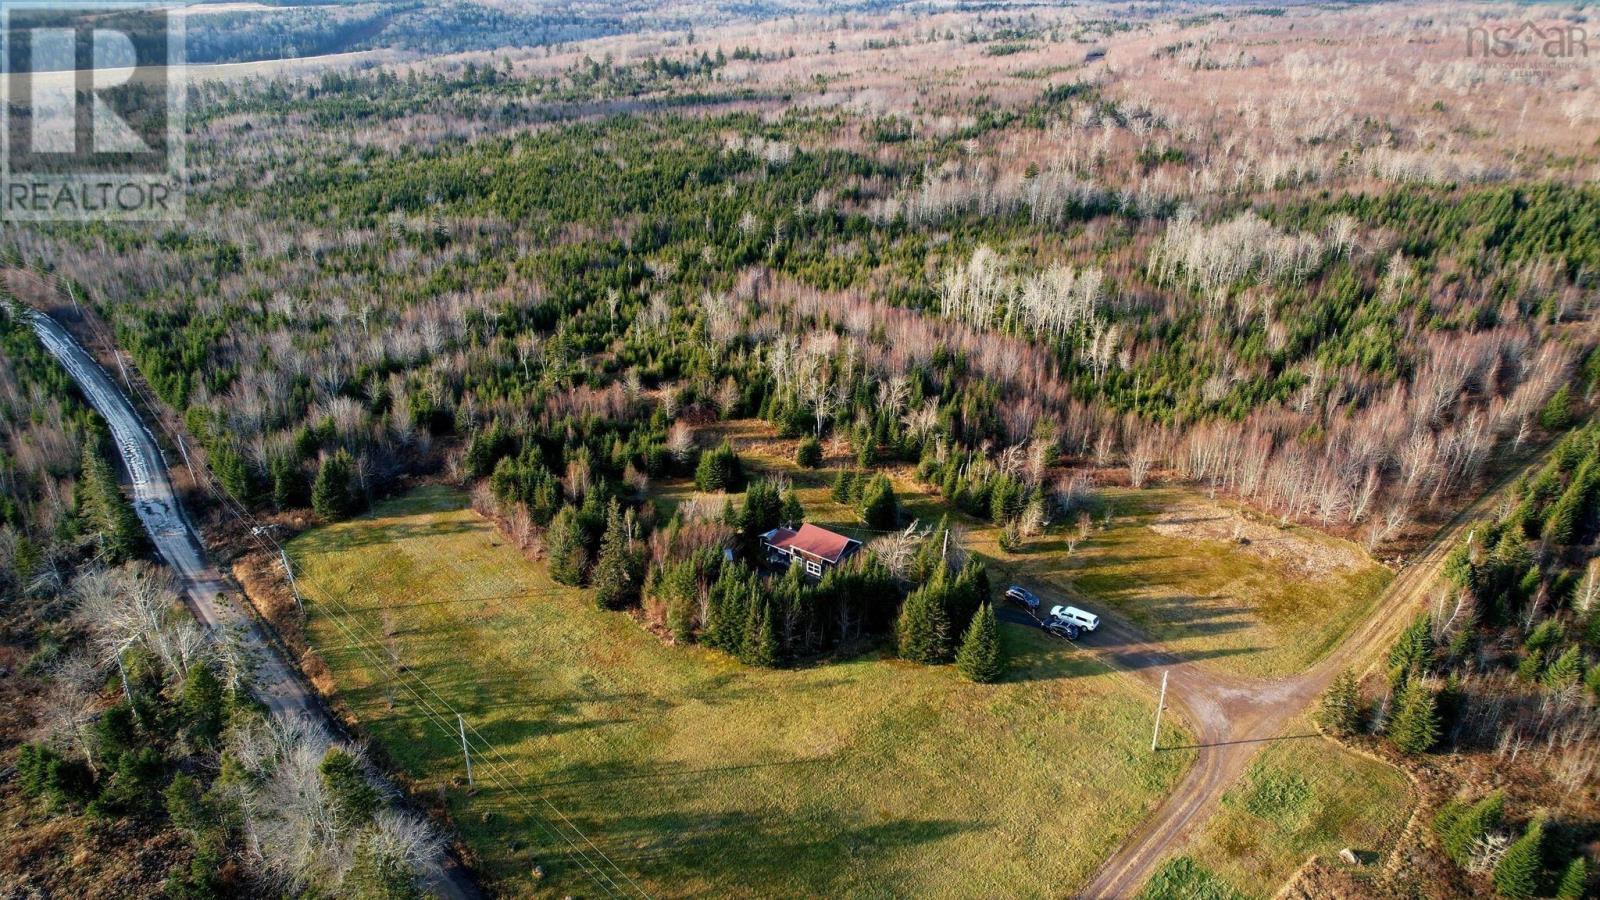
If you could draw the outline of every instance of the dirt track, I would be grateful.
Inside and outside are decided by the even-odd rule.
[[[1163,671],[1169,675],[1168,708],[1180,711],[1194,734],[1198,755],[1193,766],[1160,807],[1121,846],[1080,893],[1083,897],[1118,898],[1134,896],[1160,863],[1179,849],[1266,744],[1280,738],[1293,720],[1319,697],[1339,671],[1347,667],[1361,668],[1388,645],[1426,601],[1450,550],[1476,521],[1483,518],[1499,493],[1521,470],[1503,479],[1439,530],[1425,549],[1398,574],[1374,609],[1354,633],[1314,667],[1298,676],[1279,679],[1244,679],[1219,674],[1199,661],[1181,657],[1144,638],[1125,620],[1102,611],[1102,628],[1079,645],[1112,667],[1159,687]],[[1041,585],[1022,582],[1048,605],[1069,599]]]
[[[202,541],[189,522],[168,475],[168,467],[152,433],[115,382],[54,318],[33,312],[32,323],[43,344],[60,363],[108,425],[133,489],[134,507],[159,556],[168,565],[194,615],[208,629],[236,629],[251,650],[255,664],[253,692],[274,715],[308,720],[323,728],[333,728],[319,700],[256,623],[233,598],[240,590],[208,561]],[[450,900],[473,900],[482,896],[470,877],[453,859],[432,888]]]

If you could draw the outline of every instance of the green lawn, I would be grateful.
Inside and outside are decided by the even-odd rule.
[[[1308,528],[1269,529],[1313,553],[1325,553],[1356,561],[1356,566],[1309,572],[1281,558],[1268,557],[1227,540],[1159,532],[1150,527],[1165,512],[1199,506],[1229,514],[1238,507],[1210,502],[1193,489],[1163,486],[1144,489],[1107,488],[1099,494],[1113,512],[1112,526],[1095,532],[1069,554],[1066,539],[1076,523],[1058,523],[1013,554],[1000,549],[998,527],[958,513],[954,518],[966,528],[966,547],[988,562],[996,583],[1018,580],[1093,609],[1113,609],[1176,653],[1204,660],[1224,672],[1251,677],[1280,677],[1304,671],[1333,648],[1374,607],[1393,574],[1353,544]],[[776,472],[792,479],[811,520],[869,540],[874,535],[860,531],[858,515],[828,497],[835,469],[805,471],[758,442],[740,452],[753,476]],[[933,524],[949,509],[943,498],[902,471],[894,481],[908,515]],[[695,494],[692,484],[676,479],[658,486],[655,493],[667,511]]]
[[[308,602],[308,634],[330,664],[338,688],[376,742],[426,791],[441,790],[485,870],[507,894],[597,894],[545,823],[563,816],[650,894],[661,896],[1059,896],[1073,892],[1174,783],[1192,759],[1192,752],[1147,752],[1151,697],[1138,685],[1031,629],[1003,626],[1014,672],[1001,686],[971,686],[948,667],[930,669],[880,657],[789,671],[751,670],[700,648],[666,647],[623,614],[596,612],[585,593],[557,586],[508,546],[449,489],[429,486],[382,506],[366,518],[305,533],[290,545]],[[475,796],[453,785],[462,770],[459,745],[334,624],[337,615],[358,632],[357,643],[425,679],[506,757],[500,768],[517,789],[495,787],[483,759]],[[547,871],[541,883],[529,874],[536,863]],[[353,612],[335,614],[334,597]]]
[[[1391,847],[1410,814],[1416,798],[1405,775],[1388,765],[1362,757],[1314,734],[1309,725],[1303,723],[1265,749],[1242,780],[1225,794],[1220,808],[1181,856],[1169,861],[1146,888],[1143,896],[1152,900],[1176,897],[1270,897],[1300,865],[1313,855],[1338,864],[1337,851],[1348,846],[1370,866]]]

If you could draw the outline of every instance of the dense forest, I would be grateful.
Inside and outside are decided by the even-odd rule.
[[[1049,527],[1089,530],[1091,484],[1186,483],[1273,519],[1332,531],[1393,559],[1516,461],[1552,443],[1552,461],[1453,557],[1448,599],[1406,633],[1383,684],[1340,683],[1327,726],[1412,755],[1449,747],[1551,755],[1560,740],[1590,748],[1600,646],[1596,430],[1589,422],[1600,378],[1592,310],[1600,280],[1600,205],[1593,147],[1495,131],[1475,92],[1496,91],[1583,130],[1590,96],[1551,75],[1500,81],[1451,59],[1383,69],[1356,101],[1330,90],[1354,71],[1298,35],[1231,43],[1231,28],[1286,11],[1153,23],[1150,9],[1103,17],[1054,10],[796,14],[763,29],[708,32],[736,10],[681,21],[640,6],[524,12],[463,2],[358,3],[209,12],[189,22],[192,59],[218,62],[377,49],[401,51],[401,63],[194,84],[190,103],[190,222],[8,229],[0,233],[0,262],[36,273],[105,322],[233,501],[285,527],[349,518],[419,477],[456,482],[554,577],[677,644],[698,643],[754,666],[798,666],[885,649],[983,681],[999,678],[990,572],[902,513],[891,476],[916,480],[963,515],[1000,526],[1006,550]],[[22,790],[42,814],[120,817],[184,830],[173,893],[393,875],[384,814],[355,787],[342,751],[270,733],[219,655],[166,657],[168,611],[154,632],[127,635],[126,687],[103,664],[75,685],[95,724],[28,744]],[[104,595],[175,605],[137,561],[147,548],[118,490],[103,432],[15,314],[0,322],[3,591],[35,612],[9,638],[39,658],[38,683],[64,684],[59,663],[109,639],[90,621],[95,579],[122,579]],[[820,579],[762,573],[760,534],[808,517],[790,483],[747,466],[722,429],[741,421],[795,447],[795,466],[841,465],[831,498],[885,541]],[[1538,864],[1505,879],[1558,886],[1588,825],[1536,818],[1514,793],[1492,803],[1465,794],[1438,826],[1470,873],[1496,872],[1538,833]],[[329,798],[329,856],[238,855],[236,836],[273,837],[250,806],[278,784],[267,744],[316,769]],[[1593,780],[1589,750],[1550,765],[1555,784]],[[660,483],[692,483],[711,502],[656,503]],[[948,54],[974,69],[926,77],[918,64]],[[1103,43],[1132,33],[1139,40],[1110,67]],[[1182,92],[1200,78],[1218,94],[1201,103]],[[660,30],[622,42],[647,17]]]
[[[419,816],[393,807],[360,751],[334,741],[321,726],[270,716],[250,692],[253,662],[235,634],[203,630],[184,608],[165,571],[149,565],[146,532],[122,493],[106,429],[37,338],[20,307],[0,306],[0,461],[5,475],[0,510],[0,651],[8,664],[0,744],[15,764],[8,767],[0,799],[17,852],[2,865],[8,886],[47,892],[63,885],[94,895],[201,897],[288,895],[315,883],[373,897],[416,897],[439,866],[443,845],[434,828]]]

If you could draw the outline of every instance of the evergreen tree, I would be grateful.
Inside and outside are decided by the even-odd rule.
[[[898,525],[899,515],[898,504],[892,485],[886,474],[878,473],[866,486],[862,493],[860,507],[863,520],[867,526],[877,529],[893,529]]]
[[[963,675],[972,681],[982,683],[993,683],[1004,677],[1005,665],[998,635],[997,621],[992,607],[985,602],[979,609],[967,629],[956,658],[956,665]]]
[[[1394,680],[1397,687],[1414,675],[1425,674],[1432,660],[1434,645],[1431,616],[1424,615],[1419,617],[1403,631],[1391,648],[1388,659],[1391,670],[1399,676]]]
[[[820,467],[823,457],[821,443],[814,437],[807,437],[801,440],[796,450],[796,463],[804,468],[813,469]]]
[[[751,485],[746,492],[738,518],[738,528],[753,550],[756,537],[779,525],[783,515],[783,500],[774,484],[766,481],[758,481]]]
[[[1587,861],[1581,854],[1573,858],[1564,870],[1556,891],[1555,897],[1559,900],[1582,900],[1587,894],[1589,878]]]
[[[547,532],[546,547],[551,577],[559,583],[578,587],[584,583],[588,565],[588,553],[585,541],[586,536],[577,510],[570,505],[564,505],[556,515]]]
[[[744,480],[741,462],[737,454],[729,443],[725,442],[713,451],[702,454],[696,469],[695,484],[699,490],[709,492],[737,492],[743,488]]]
[[[91,442],[86,442],[83,449],[79,487],[80,504],[87,519],[98,537],[102,551],[109,562],[118,563],[131,559],[147,547],[146,534],[133,508],[124,496],[111,465],[98,453]]]
[[[943,585],[944,577],[942,573],[910,593],[903,604],[897,625],[897,639],[898,653],[902,658],[927,664],[946,662],[949,636],[949,627],[943,603]]]
[[[333,747],[326,752],[319,766],[319,775],[330,799],[334,818],[339,827],[345,829],[359,828],[370,822],[382,804],[382,798],[368,780],[358,759],[338,747]]]
[[[1439,725],[1434,694],[1420,679],[1414,679],[1405,685],[1395,714],[1389,725],[1389,738],[1400,752],[1413,755],[1429,751],[1438,741]]]
[[[760,603],[759,613],[755,620],[755,626],[748,640],[748,651],[747,662],[752,665],[764,667],[775,667],[779,660],[779,646],[770,603]]]
[[[1542,675],[1543,683],[1551,689],[1558,691],[1564,690],[1576,684],[1583,675],[1583,662],[1579,646],[1574,644],[1552,662]]]
[[[1359,727],[1360,711],[1359,684],[1353,672],[1347,668],[1338,674],[1323,695],[1318,713],[1318,722],[1329,733],[1340,736],[1347,736],[1355,733]]]
[[[804,522],[805,516],[803,505],[792,489],[784,495],[780,520],[784,524],[798,528],[798,526]]]
[[[1566,429],[1572,424],[1573,416],[1571,409],[1571,393],[1568,386],[1562,385],[1549,399],[1541,410],[1539,416],[1540,426],[1549,431],[1557,431]]]
[[[349,517],[359,510],[360,506],[353,484],[354,465],[350,454],[342,448],[322,461],[312,488],[312,506],[317,515],[328,521],[338,521]]]
[[[628,529],[628,516],[623,514],[617,501],[613,498],[608,514],[607,525],[599,556],[593,572],[593,583],[596,589],[595,601],[601,609],[622,609],[637,602],[639,598],[641,574],[639,557]]]
[[[1470,805],[1457,801],[1447,804],[1436,817],[1435,830],[1446,853],[1460,865],[1467,865],[1476,841],[1501,825],[1504,805],[1504,794],[1496,791]]]
[[[426,895],[417,885],[415,874],[408,869],[403,860],[389,854],[375,836],[367,836],[358,846],[350,870],[340,885],[340,893],[354,900],[422,900]]]
[[[208,446],[208,463],[224,490],[239,503],[247,507],[253,505],[256,497],[255,479],[246,461],[227,440],[219,440]]]
[[[272,489],[272,498],[274,506],[281,511],[304,506],[309,500],[309,493],[304,472],[299,462],[284,454],[273,458],[269,466],[269,473]]]
[[[1509,900],[1524,900],[1536,895],[1543,867],[1544,821],[1536,818],[1529,826],[1525,834],[1509,847],[1493,871],[1493,884],[1496,892]]]
[[[190,668],[185,681],[179,706],[190,737],[202,746],[214,746],[225,724],[226,708],[223,685],[210,667],[203,663],[198,663]]]

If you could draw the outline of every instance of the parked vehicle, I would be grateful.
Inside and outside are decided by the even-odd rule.
[[[1082,630],[1074,623],[1068,622],[1052,621],[1042,627],[1048,633],[1069,640],[1076,640],[1081,636]]]
[[[1084,631],[1093,632],[1099,627],[1099,616],[1071,606],[1057,605],[1052,608],[1050,614],[1051,619],[1058,622],[1075,624]]]
[[[1024,607],[1032,612],[1037,612],[1041,605],[1039,598],[1020,586],[1013,585],[1007,588],[1004,595],[1008,599]]]

